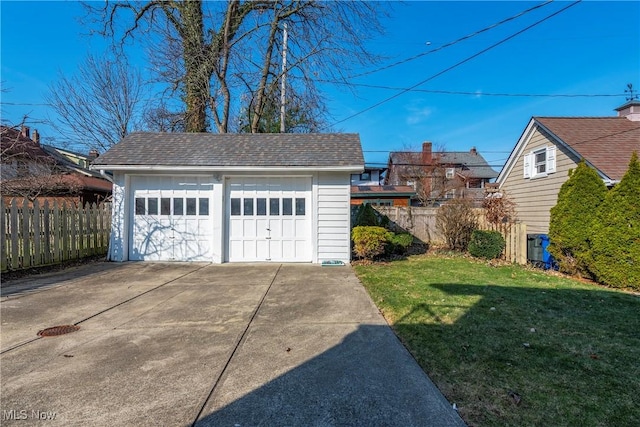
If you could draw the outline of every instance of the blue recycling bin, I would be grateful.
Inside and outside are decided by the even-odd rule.
[[[550,242],[548,235],[544,234],[529,234],[527,237],[527,259],[536,266],[544,268],[545,270],[550,269],[557,270],[557,265],[553,257],[548,251],[549,242]]]

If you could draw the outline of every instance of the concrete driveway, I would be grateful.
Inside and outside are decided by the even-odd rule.
[[[323,267],[316,265],[279,264],[99,263],[49,276],[12,282],[2,288],[0,360],[2,425],[58,425],[275,426],[460,426],[463,422],[390,330],[350,267]],[[79,331],[53,337],[38,337],[38,330],[59,325],[79,325]]]

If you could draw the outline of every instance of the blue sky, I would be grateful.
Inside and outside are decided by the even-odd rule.
[[[391,15],[384,23],[386,34],[371,44],[371,49],[387,58],[378,66],[361,71],[368,72],[423,53],[419,58],[353,79],[358,86],[356,96],[343,88],[323,86],[337,131],[360,133],[367,164],[385,164],[390,150],[418,149],[423,140],[450,151],[465,151],[474,146],[498,171],[532,116],[613,116],[615,108],[625,103],[625,86],[630,83],[640,90],[640,1],[610,2],[584,1],[546,20],[548,16],[572,4],[568,2],[554,2],[507,23],[447,47],[443,46],[517,14],[542,2],[505,1],[439,2],[408,1],[394,4]],[[80,21],[84,14],[77,2],[21,2],[1,1],[1,29],[2,121],[18,122],[28,114],[32,125],[45,137],[55,137],[55,131],[41,121],[53,115],[43,101],[48,85],[56,79],[58,72],[73,73],[88,51],[101,52],[106,44],[100,38],[81,36],[88,30]],[[539,24],[470,60],[476,54],[542,20]],[[412,87],[425,80],[415,90],[400,94],[402,88]],[[590,95],[586,97],[567,97],[558,95]],[[555,95],[545,97],[512,95]],[[446,70],[464,60],[462,65]]]

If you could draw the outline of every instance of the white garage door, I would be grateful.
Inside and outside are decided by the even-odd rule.
[[[310,262],[312,258],[311,219],[311,178],[236,178],[227,180],[227,203],[226,210],[227,220],[229,261]]]
[[[211,202],[213,186],[209,177],[176,177],[142,176],[132,177],[131,184],[133,191],[133,207],[129,259],[134,260],[169,261],[210,261],[212,240]]]

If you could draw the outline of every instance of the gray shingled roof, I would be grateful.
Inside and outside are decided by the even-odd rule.
[[[221,134],[199,133],[150,133],[141,132],[130,134],[94,161],[93,166],[105,165],[154,166],[269,167],[328,167],[351,166],[363,167],[364,159],[358,134]]]
[[[480,153],[474,153],[467,151],[465,152],[449,152],[433,153],[434,161],[441,165],[464,166],[468,169],[468,175],[471,177],[488,179],[495,178],[500,174],[491,167]],[[422,165],[422,152],[390,152],[390,162],[399,165],[395,167],[405,167],[403,163],[410,163],[410,165]]]

